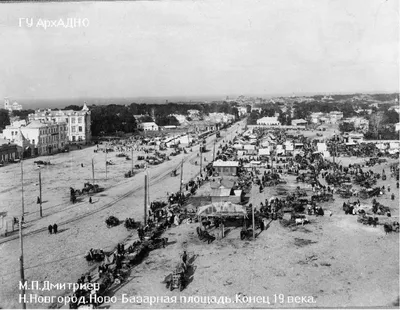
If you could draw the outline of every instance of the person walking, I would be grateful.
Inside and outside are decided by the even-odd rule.
[[[188,252],[184,251],[182,257],[182,263],[185,270],[186,272],[187,266],[187,257],[188,259],[187,253]]]
[[[54,234],[57,234],[58,227],[57,224],[54,224],[53,227]]]
[[[48,228],[49,233],[52,234],[53,230],[53,226],[51,225],[49,225]]]
[[[89,203],[92,204],[92,197],[89,198]]]

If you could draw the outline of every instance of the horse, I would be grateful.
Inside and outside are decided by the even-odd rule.
[[[391,232],[393,231],[393,229],[392,225],[388,224],[384,224],[384,230],[386,234],[386,235]]]

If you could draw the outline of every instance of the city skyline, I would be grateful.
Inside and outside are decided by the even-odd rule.
[[[399,55],[398,1],[283,1],[252,2],[250,6],[243,1],[228,1],[102,2],[44,3],[2,4],[0,40],[7,43],[0,64],[3,69],[0,75],[0,96],[19,100],[101,98],[120,98],[223,97],[239,94],[261,96],[304,94],[314,94],[398,92],[399,82],[398,59]],[[57,20],[71,18],[88,19],[89,27],[66,28],[52,27],[45,30],[35,25],[31,28],[19,22],[21,18]]]

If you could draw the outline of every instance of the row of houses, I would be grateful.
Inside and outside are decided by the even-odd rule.
[[[14,122],[12,125],[8,125],[3,131],[3,138],[12,143],[18,146],[20,150],[24,152],[24,157],[53,154],[62,150],[68,145],[68,132],[66,123],[62,123],[39,121],[35,120],[27,123],[24,121]]]
[[[332,111],[328,113],[318,112],[313,113],[310,115],[311,123],[316,124],[321,124],[325,123],[334,124],[338,123],[339,121],[343,119],[343,112],[339,111]]]
[[[45,110],[38,110],[34,113],[28,115],[29,121],[39,121],[43,123],[49,123],[66,124],[67,132],[67,138],[69,142],[81,144],[90,142],[92,137],[91,132],[91,112],[85,103],[81,111],[67,110],[53,110],[49,109]]]

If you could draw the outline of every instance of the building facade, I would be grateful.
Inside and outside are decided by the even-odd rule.
[[[264,117],[262,118],[257,120],[257,125],[277,126],[281,125],[280,121],[278,121],[277,117]]]
[[[85,103],[81,111],[67,110],[53,110],[49,109],[43,111],[39,110],[34,113],[29,115],[29,121],[35,121],[53,122],[67,125],[67,138],[70,143],[75,143],[82,144],[90,142],[92,138],[91,131],[91,112],[88,108]]]
[[[154,122],[143,122],[138,124],[138,128],[143,130],[144,131],[157,131],[159,130],[159,126]]]
[[[13,143],[15,143],[25,151],[30,148],[30,156],[35,155],[46,155],[55,153],[60,151],[66,147],[68,143],[68,132],[66,123],[47,122],[39,121],[33,121],[24,126],[20,124],[15,124],[7,126],[3,131],[4,138]]]
[[[235,161],[214,161],[213,163],[213,167],[216,172],[221,176],[236,176],[238,172],[239,163]]]
[[[335,124],[342,119],[343,119],[343,112],[339,111],[331,111],[329,114],[330,123],[333,124]]]

